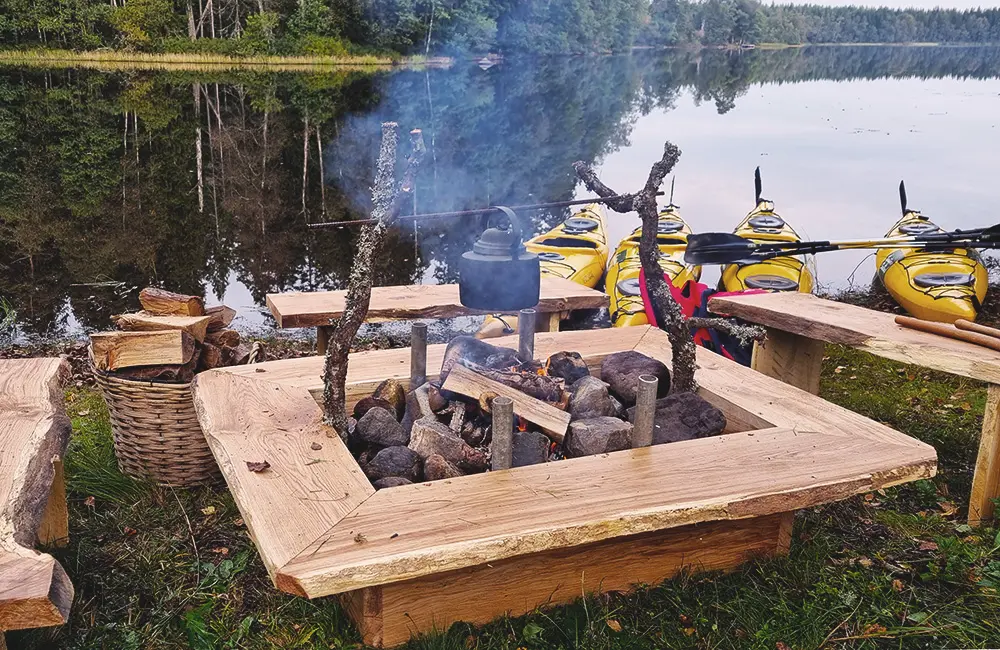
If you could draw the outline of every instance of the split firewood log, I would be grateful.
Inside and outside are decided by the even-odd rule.
[[[222,329],[217,331],[210,331],[206,336],[205,340],[210,343],[216,346],[234,348],[238,346],[241,342],[241,336],[236,330],[226,329]]]
[[[144,311],[125,314],[114,316],[111,318],[121,330],[130,331],[155,331],[176,329],[186,331],[198,342],[205,340],[210,320],[210,316],[157,316]]]
[[[115,370],[135,366],[184,365],[194,357],[196,343],[193,337],[183,330],[165,330],[148,332],[113,332],[91,334],[91,353],[96,368],[100,370]]]
[[[208,331],[213,332],[224,329],[229,327],[236,315],[236,310],[224,305],[216,306],[205,308],[205,314],[212,318],[208,326]]]
[[[223,365],[223,350],[219,347],[209,342],[205,342],[202,347],[201,353],[197,367],[197,372],[213,369]]]
[[[203,300],[199,297],[176,293],[153,287],[147,287],[140,292],[139,298],[144,310],[152,314],[159,315],[204,316],[205,312]]]
[[[461,364],[483,377],[517,390],[537,399],[548,402],[559,403],[564,400],[564,381],[560,378],[525,372],[515,372],[491,369],[468,361],[464,359]]]

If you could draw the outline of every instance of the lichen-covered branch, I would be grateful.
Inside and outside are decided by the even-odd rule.
[[[747,325],[723,318],[713,317],[709,318],[697,317],[691,317],[686,320],[687,325],[691,330],[703,328],[712,329],[731,335],[737,339],[741,345],[746,346],[750,345],[755,341],[760,341],[765,338],[766,332],[764,328],[756,325]]]
[[[688,325],[679,305],[674,300],[659,264],[660,252],[656,242],[659,211],[657,203],[657,193],[664,179],[676,164],[681,154],[680,150],[670,142],[665,142],[662,158],[653,165],[643,188],[639,191],[608,203],[611,208],[619,212],[637,211],[642,223],[642,233],[639,246],[640,260],[645,276],[646,287],[657,324],[662,329],[667,332],[672,348],[672,369],[671,392],[694,391],[697,386],[695,381],[696,349]],[[573,164],[577,175],[590,190],[603,197],[615,195],[615,191],[605,185],[590,166],[583,162],[577,162]]]
[[[398,125],[392,122],[382,123],[382,139],[372,193],[373,203],[372,218],[377,220],[362,229],[357,246],[357,251],[349,278],[344,313],[340,318],[332,320],[333,332],[329,340],[324,363],[324,390],[323,403],[326,420],[343,439],[347,434],[346,393],[345,389],[350,346],[367,315],[370,303],[374,260],[379,252],[388,229],[398,215],[402,206],[412,197],[415,177],[425,152],[421,130],[410,131],[411,149],[402,181],[397,184],[395,178],[395,167],[398,139]]]

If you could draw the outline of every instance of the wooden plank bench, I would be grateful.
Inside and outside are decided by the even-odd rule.
[[[1000,352],[972,344],[897,326],[891,314],[819,298],[807,294],[773,293],[711,299],[710,308],[715,312],[734,316],[765,326],[768,331],[766,340],[755,348],[752,367],[761,372],[814,394],[818,393],[821,367],[825,343],[844,345],[886,358],[988,383],[988,394],[969,508],[969,525],[978,525],[994,515],[993,500],[1000,497]]]
[[[69,376],[69,365],[64,359],[32,359],[0,360],[0,515],[0,648],[3,644],[3,631],[60,625],[66,622],[74,593],[71,582],[62,567],[52,556],[34,550],[36,544],[61,546],[68,542],[68,515],[62,471],[62,459],[68,444],[71,426],[64,409],[63,383]]]
[[[466,307],[459,301],[459,286],[455,284],[438,285],[416,285],[373,287],[367,322],[425,319],[440,319],[491,313]],[[342,316],[345,306],[346,291],[328,291],[324,292],[292,292],[266,295],[266,303],[280,328],[316,327],[318,352],[325,353],[330,320]],[[538,323],[538,331],[558,331],[560,319],[573,310],[605,308],[609,306],[609,298],[607,294],[563,278],[542,275],[540,300],[535,310],[548,316],[547,321]]]
[[[196,410],[213,452],[277,588],[309,598],[340,594],[368,644],[390,646],[405,642],[413,633],[446,628],[454,621],[484,622],[506,613],[520,615],[541,605],[571,602],[584,591],[625,590],[638,583],[655,584],[685,569],[730,569],[753,555],[783,553],[789,546],[793,511],[933,475],[937,465],[933,448],[882,425],[699,348],[701,394],[727,413],[728,435],[374,491],[339,438],[324,426],[315,397],[321,390],[322,359],[315,357],[216,370],[199,375],[194,386]],[[669,362],[670,350],[664,332],[646,327],[538,334],[535,347],[538,359],[560,350],[579,352],[593,369],[611,352],[633,349]],[[408,377],[409,349],[354,353],[348,371],[351,404],[387,377]],[[439,368],[444,346],[428,346],[428,376]],[[270,470],[251,473],[245,462],[268,460]],[[493,342],[516,347],[516,336]]]

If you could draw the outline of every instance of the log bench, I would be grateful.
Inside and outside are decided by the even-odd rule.
[[[453,621],[485,622],[504,614],[521,615],[540,606],[570,602],[585,592],[626,590],[637,584],[655,584],[683,570],[731,569],[752,556],[782,554],[789,548],[794,511],[934,475],[937,462],[933,448],[894,430],[698,348],[700,394],[725,412],[729,423],[724,435],[375,491],[337,435],[324,425],[316,397],[321,391],[322,358],[314,357],[203,372],[193,388],[200,422],[273,582],[280,590],[310,598],[339,594],[367,644],[393,646],[418,633],[446,629]],[[671,352],[664,332],[646,326],[537,334],[535,348],[538,359],[562,350],[579,352],[593,370],[613,351],[635,350],[668,362]],[[408,378],[410,351],[404,348],[351,354],[348,399],[351,406],[387,377]],[[439,368],[445,345],[430,345],[427,364],[429,379]],[[245,463],[266,460],[271,468],[255,474]],[[516,336],[493,342],[516,347]]]
[[[59,546],[68,543],[68,515],[61,460],[68,444],[71,426],[64,409],[63,384],[70,372],[68,363],[60,359],[37,358],[33,359],[0,360],[0,509],[0,648],[6,631],[60,625],[66,622],[74,594],[72,585],[64,570],[52,556],[35,550],[36,545]]]
[[[492,313],[466,307],[459,301],[459,286],[455,284],[438,285],[414,285],[373,287],[366,322],[425,319],[440,319]],[[290,292],[266,295],[266,302],[279,328],[317,327],[317,352],[324,354],[330,332],[330,320],[341,317],[345,307],[346,291],[325,291],[321,292]],[[539,321],[536,331],[558,331],[560,320],[574,310],[607,308],[610,300],[607,294],[566,279],[548,275],[542,275],[540,301],[535,307],[536,311],[548,317]]]
[[[815,297],[807,294],[774,293],[712,298],[709,307],[717,313],[734,316],[767,327],[767,337],[763,344],[755,346],[752,367],[765,374],[814,394],[818,392],[825,343],[845,345],[884,358],[982,381],[988,384],[988,393],[969,507],[968,524],[976,526],[994,515],[993,500],[1000,497],[1000,352],[973,344],[902,327],[894,323],[894,315]]]

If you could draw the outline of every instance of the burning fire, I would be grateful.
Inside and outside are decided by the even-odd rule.
[[[522,417],[518,415],[517,418],[517,427],[518,431],[523,432],[527,431],[527,421]]]

